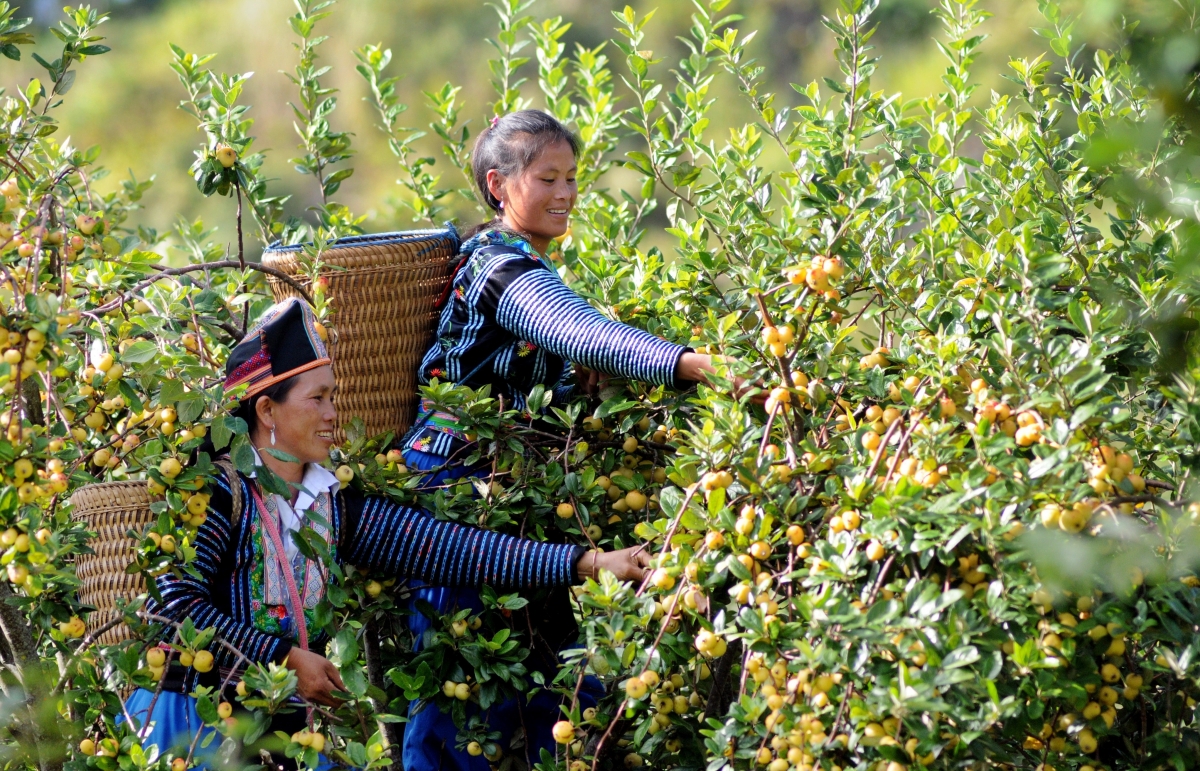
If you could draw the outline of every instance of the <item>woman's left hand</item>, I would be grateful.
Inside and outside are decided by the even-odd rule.
[[[643,545],[610,552],[595,550],[587,552],[581,557],[576,566],[578,580],[595,579],[601,569],[611,571],[619,581],[643,581],[651,558]]]
[[[591,396],[595,396],[599,391],[607,377],[604,373],[578,365],[574,365],[575,377],[580,390],[586,395]]]
[[[710,382],[707,377],[708,373],[715,372],[714,357],[709,355],[688,352],[682,355],[678,362],[676,375],[677,379],[692,382]],[[740,377],[734,377],[734,395],[739,397],[744,393],[754,387],[763,388],[763,383],[752,384]],[[764,391],[751,396],[751,401],[761,405],[765,403],[768,394]]]

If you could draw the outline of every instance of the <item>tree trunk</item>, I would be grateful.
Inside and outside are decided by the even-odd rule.
[[[372,617],[365,625],[363,637],[363,646],[367,675],[370,685],[385,692],[384,676],[381,652],[381,645],[378,621]],[[391,771],[403,771],[401,756],[403,737],[402,724],[377,721],[380,731],[391,751]],[[371,702],[377,714],[385,713],[388,707],[387,703],[372,697]]]

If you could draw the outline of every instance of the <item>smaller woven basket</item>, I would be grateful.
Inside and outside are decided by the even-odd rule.
[[[334,330],[329,346],[338,393],[339,424],[346,424],[353,416],[363,419],[368,437],[391,431],[399,436],[414,422],[417,405],[417,369],[432,340],[437,324],[436,305],[457,263],[459,237],[450,223],[445,230],[425,230],[347,237],[331,243],[321,257]],[[262,263],[300,279],[302,247],[273,245],[263,252]],[[298,295],[294,288],[277,278],[268,278],[277,301]],[[345,437],[339,425],[337,440]]]
[[[133,561],[137,540],[128,536],[128,531],[140,532],[156,519],[150,508],[151,500],[146,481],[124,481],[88,485],[77,490],[71,497],[74,518],[83,522],[97,535],[89,542],[94,553],[77,555],[76,572],[81,584],[79,594],[80,601],[97,609],[87,619],[88,629],[95,629],[119,617],[118,600],[128,603],[146,590],[141,573],[127,574],[125,569]],[[125,624],[120,624],[101,635],[98,640],[101,645],[113,645],[129,638],[133,635]]]

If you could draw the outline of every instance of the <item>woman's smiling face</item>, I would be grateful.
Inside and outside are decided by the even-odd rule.
[[[275,449],[289,454],[304,463],[320,463],[328,458],[330,449],[334,443],[334,430],[336,423],[336,411],[333,402],[336,387],[331,365],[325,365],[296,375],[297,382],[281,403],[265,398],[260,400],[256,406],[262,438],[269,436],[271,427],[275,429]]]
[[[514,177],[507,177],[495,170],[489,171],[487,179],[492,194],[503,203],[502,216],[508,226],[531,237],[534,248],[543,253],[550,241],[563,235],[568,230],[569,218],[577,199],[576,162],[570,143],[559,141],[546,147],[530,165]]]

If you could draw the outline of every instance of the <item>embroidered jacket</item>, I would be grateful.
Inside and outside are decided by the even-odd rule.
[[[381,497],[366,496],[348,487],[331,496],[329,538],[337,561],[382,574],[415,578],[445,586],[531,588],[569,585],[575,581],[575,566],[584,550],[575,545],[542,543],[436,520],[424,510],[407,507]],[[249,479],[240,474],[242,509],[233,513],[229,482],[219,471],[213,483],[208,515],[195,537],[196,557],[192,565],[199,575],[165,573],[156,580],[163,602],[148,601],[148,609],[179,622],[190,617],[198,629],[212,627],[255,662],[279,662],[289,653],[297,628],[287,617],[287,606],[264,603],[264,543],[265,539],[253,502]],[[312,591],[312,582],[297,576],[297,584],[308,596],[301,599],[308,617],[321,593]],[[218,668],[231,668],[237,658],[215,644],[210,647]],[[181,690],[190,694],[200,678],[190,669]],[[320,652],[326,640],[310,636],[310,648]]]
[[[503,394],[506,403],[520,409],[533,386],[541,384],[561,395],[567,390],[568,362],[613,375],[655,384],[674,384],[678,360],[687,348],[625,324],[606,318],[565,285],[552,266],[544,263],[526,240],[500,230],[487,230],[463,243],[460,254],[470,255],[453,280],[452,290],[441,314],[436,339],[421,363],[419,381],[426,384],[435,378],[473,387],[491,384],[493,394]],[[435,421],[409,439],[408,448],[443,454],[451,449],[450,428]]]

